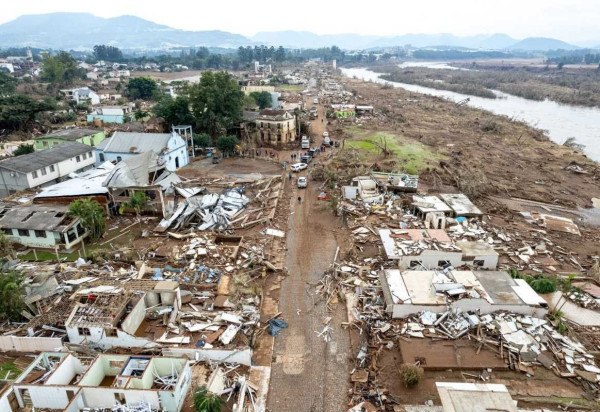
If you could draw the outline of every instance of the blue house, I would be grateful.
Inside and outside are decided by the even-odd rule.
[[[116,123],[121,124],[130,119],[131,113],[131,108],[128,106],[103,106],[96,109],[91,113],[87,115],[87,122],[90,123],[94,122],[96,120],[100,120],[104,123]]]

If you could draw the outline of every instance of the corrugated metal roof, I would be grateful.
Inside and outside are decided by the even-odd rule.
[[[81,154],[92,151],[90,146],[77,142],[65,142],[48,149],[7,159],[0,161],[0,167],[14,171],[25,173],[40,169],[47,166],[53,165]]]
[[[52,138],[60,138],[66,140],[73,140],[73,141],[85,136],[89,136],[104,131],[101,129],[93,129],[73,128],[68,129],[60,129],[42,136],[35,138],[35,140],[41,139]]]
[[[168,142],[171,137],[171,133],[146,133],[124,132],[115,132],[111,138],[107,139],[97,146],[98,149],[107,153],[140,153],[149,151],[153,151],[157,154],[161,153],[162,150],[167,147]]]

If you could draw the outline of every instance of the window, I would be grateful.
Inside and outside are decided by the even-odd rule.
[[[439,260],[437,266],[443,268],[451,265],[449,261],[447,260]]]
[[[58,145],[60,143],[56,142],[53,142],[52,147],[53,145],[53,147]]]
[[[55,170],[55,169],[54,165],[50,165],[49,168],[50,172],[54,172]]]
[[[76,162],[80,162],[81,160],[80,156],[78,156],[80,155],[76,156]]]
[[[25,229],[18,229],[18,232],[19,236],[28,237],[29,237],[29,230]]]
[[[13,230],[8,228],[3,228],[2,231],[5,235],[11,235],[13,234]]]
[[[415,260],[409,262],[409,268],[414,268],[422,266],[422,265],[421,261]]]
[[[40,169],[41,171],[42,176],[46,175],[47,173],[45,166],[44,168]]]
[[[117,156],[117,162],[118,162],[122,161],[122,157],[121,156]]]
[[[87,153],[88,158],[92,158],[92,152],[91,151]]]
[[[82,153],[82,157],[84,161],[85,160],[87,156],[85,152],[83,155]]]
[[[99,153],[99,158],[101,162],[104,162],[105,160],[104,154],[103,153]]]
[[[37,171],[33,171],[32,173],[32,177],[33,179],[37,179],[38,177]]]
[[[483,267],[485,263],[486,262],[482,259],[475,259],[473,262],[473,264],[474,266]]]
[[[46,231],[40,230],[35,230],[35,237],[38,238],[46,238],[47,236]]]
[[[42,144],[44,148],[47,148],[49,145],[48,141],[43,141]]]
[[[78,225],[77,225],[76,229],[77,233],[79,236],[83,236],[85,234],[85,230],[80,224]]]
[[[89,328],[81,327],[79,327],[78,330],[78,334],[81,336],[91,336],[91,332]]]

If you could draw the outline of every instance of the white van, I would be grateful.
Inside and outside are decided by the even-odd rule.
[[[301,143],[301,148],[304,149],[309,149],[310,147],[310,141],[308,137],[306,136],[302,136]]]

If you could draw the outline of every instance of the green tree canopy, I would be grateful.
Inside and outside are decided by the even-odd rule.
[[[152,109],[155,116],[163,118],[166,124],[169,128],[174,125],[191,125],[195,123],[195,119],[191,112],[188,98],[184,96],[178,96],[174,99],[170,96],[166,96],[157,103]]]
[[[12,76],[0,70],[0,96],[5,96],[14,93],[16,88],[17,80]]]
[[[20,320],[22,316],[21,313],[24,308],[23,298],[24,292],[24,287],[23,285],[24,279],[21,273],[16,271],[4,271],[0,273],[0,317],[12,320]]]
[[[239,143],[239,139],[235,136],[221,136],[217,139],[216,146],[223,154],[231,154],[235,152],[236,147]]]
[[[93,47],[94,57],[98,60],[119,61],[123,59],[123,55],[120,49],[116,47],[112,46],[102,45],[96,45]]]
[[[69,207],[69,214],[80,218],[82,227],[86,229],[92,239],[97,239],[101,237],[106,227],[106,219],[104,210],[100,204],[94,200],[88,199],[78,199],[71,203]]]
[[[21,144],[14,150],[13,155],[16,156],[32,153],[34,152],[34,147],[32,144],[28,144],[22,143],[24,144]]]
[[[126,87],[126,93],[129,98],[133,100],[141,99],[144,100],[149,100],[153,99],[157,97],[159,92],[159,87],[155,80],[148,77],[137,77],[129,80],[129,81]]]
[[[255,101],[258,106],[262,109],[268,108],[272,106],[272,97],[270,93],[266,91],[261,91],[263,92],[251,92],[250,95]]]
[[[54,56],[46,56],[42,61],[41,67],[42,69],[42,79],[53,84],[64,85],[71,84],[74,80],[85,78],[85,70],[78,67],[77,62],[68,52],[62,51]]]
[[[52,100],[48,99],[41,101],[37,101],[26,95],[20,94],[5,96],[0,96],[0,129],[17,130],[22,130],[32,123],[40,113],[47,111],[54,110],[56,106]]]
[[[193,141],[195,146],[201,147],[203,148],[212,146],[212,140],[211,136],[205,133],[200,133],[202,134],[194,134],[193,137]]]
[[[200,82],[190,87],[189,92],[192,111],[197,123],[198,130],[208,133],[213,137],[227,130],[242,120],[242,114],[244,95],[234,77],[226,72],[204,72],[201,77]]]

